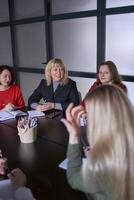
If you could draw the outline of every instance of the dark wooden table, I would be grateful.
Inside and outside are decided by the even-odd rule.
[[[45,117],[39,117],[38,136],[36,142],[28,144],[21,143],[18,134],[16,126],[16,120],[10,120],[0,123],[0,148],[3,152],[4,156],[8,158],[8,165],[11,170],[17,167],[21,168],[25,172],[27,176],[28,181],[28,185],[32,190],[35,197],[40,200],[51,200],[55,198],[59,200],[85,200],[85,196],[84,193],[71,189],[67,182],[66,177],[66,171],[58,167],[59,163],[60,163],[66,158],[66,154],[68,141],[68,134],[63,124],[57,119],[49,119]]]

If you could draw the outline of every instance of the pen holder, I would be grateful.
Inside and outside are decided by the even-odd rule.
[[[36,141],[37,137],[37,125],[36,127],[28,128],[19,128],[18,126],[18,134],[20,138],[20,141],[23,143],[32,143]]]

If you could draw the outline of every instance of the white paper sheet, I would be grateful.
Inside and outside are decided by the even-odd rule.
[[[23,115],[27,114],[25,113],[20,110],[15,110],[17,111],[0,111],[0,121],[2,121],[15,118],[17,115]]]
[[[67,165],[68,159],[67,158],[63,160],[59,165],[60,168],[67,170]],[[85,162],[86,158],[82,158],[82,162]]]
[[[34,110],[30,110],[29,112],[28,110],[29,117],[33,118],[32,117],[44,116],[46,115],[42,112]]]
[[[0,180],[0,199],[3,198],[1,199],[8,200],[13,197],[13,192],[10,179],[5,179],[7,180]]]
[[[67,169],[67,165],[68,159],[66,157],[66,159],[62,161],[59,165],[59,167],[66,170]]]

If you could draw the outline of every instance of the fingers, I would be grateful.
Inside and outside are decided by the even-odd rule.
[[[77,106],[73,108],[71,113],[73,117],[73,119],[74,117],[76,122],[79,126],[80,122],[80,118],[84,112],[84,110],[82,106],[80,105],[81,106]]]
[[[73,108],[73,103],[70,103],[66,110],[66,118],[68,121],[72,121],[72,117],[71,112]]]
[[[70,123],[65,119],[62,118],[60,121],[64,123],[63,124],[67,127],[70,127]]]

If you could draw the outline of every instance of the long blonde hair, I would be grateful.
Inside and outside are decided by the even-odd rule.
[[[92,148],[90,156],[90,161],[87,162],[83,168],[84,176],[86,181],[88,181],[88,176],[89,170],[92,170],[95,177],[97,176],[102,178],[103,180],[105,179],[106,183],[103,189],[102,189],[104,193],[108,191],[112,192],[114,195],[114,200],[134,200],[134,137],[134,114],[132,105],[125,93],[121,91],[118,87],[111,85],[102,85],[90,94],[86,99],[86,103],[88,115],[88,123],[87,134],[88,140]]]
[[[60,82],[61,85],[66,85],[68,81],[68,73],[65,65],[61,59],[57,58],[54,58],[50,60],[46,66],[45,71],[45,76],[47,83],[47,85],[50,85],[52,81],[51,73],[51,69],[53,68],[55,64],[59,64],[61,68],[62,67],[64,71],[64,74],[62,80]]]

